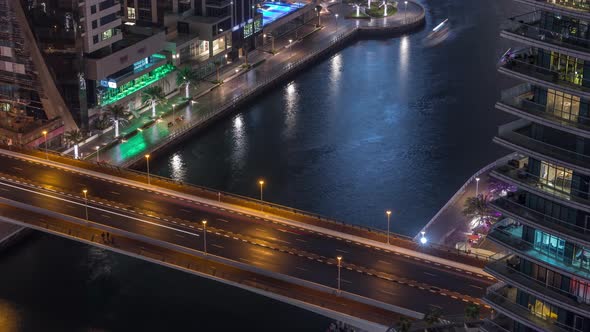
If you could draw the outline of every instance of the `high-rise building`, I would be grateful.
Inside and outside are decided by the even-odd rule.
[[[522,83],[505,91],[495,107],[520,118],[502,126],[493,141],[516,152],[518,156],[491,172],[493,177],[517,187],[518,190],[496,200],[491,205],[504,215],[487,237],[507,249],[511,254],[488,265],[485,269],[501,282],[489,288],[484,299],[494,310],[494,315],[481,327],[488,331],[590,331],[590,205],[589,192],[590,168],[590,0],[516,0],[531,6],[531,12],[510,18],[508,27],[501,32],[501,36],[516,42],[522,48],[507,51],[499,68],[501,73],[518,80]]]

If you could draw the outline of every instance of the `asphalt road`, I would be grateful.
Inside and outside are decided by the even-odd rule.
[[[339,255],[343,256],[342,289],[381,301],[425,313],[430,306],[441,307],[446,315],[462,314],[465,306],[462,297],[480,298],[492,281],[429,262],[419,261],[413,258],[352,243],[299,228],[274,223],[161,194],[59,169],[10,158],[0,155],[0,173],[18,177],[25,183],[15,183],[13,179],[1,179],[0,184],[0,196],[68,215],[85,218],[85,210],[82,189],[88,189],[89,217],[91,221],[198,250],[203,250],[203,232],[201,220],[207,219],[207,252],[259,267],[333,287],[337,285],[337,271],[334,258]],[[384,274],[390,279],[404,282],[398,283],[375,275]],[[36,189],[30,185],[39,185],[53,191]]]

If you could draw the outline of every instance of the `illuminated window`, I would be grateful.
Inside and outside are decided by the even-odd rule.
[[[109,29],[105,31],[101,34],[101,40],[103,40],[103,41],[110,38],[114,35],[113,30],[114,29]]]
[[[578,117],[580,106],[580,97],[571,95],[560,91],[549,89],[547,99],[547,106],[546,108],[547,112],[551,113],[555,116],[561,118],[571,121],[576,122],[578,121]]]
[[[562,54],[555,52],[551,52],[551,65],[550,69],[559,73],[559,79],[570,82],[577,85],[582,85],[583,74],[584,66],[584,61],[580,59],[570,56]]]
[[[534,247],[538,250],[549,255],[560,258],[564,258],[565,248],[565,240],[550,234],[537,230],[535,230]]]
[[[551,187],[563,192],[570,193],[571,189],[572,175],[573,171],[565,168],[548,163],[543,161],[541,164],[541,169],[540,180],[543,184]]]
[[[135,8],[131,7],[127,7],[127,19],[131,20],[135,20],[136,18],[136,13]]]
[[[557,308],[554,306],[537,299],[534,304],[530,306],[531,312],[535,315],[544,319],[558,320],[557,319],[558,317],[557,312]]]

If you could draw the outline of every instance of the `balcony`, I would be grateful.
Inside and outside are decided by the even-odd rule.
[[[206,7],[217,8],[224,8],[231,5],[231,1],[229,0],[207,0],[206,3]]]
[[[576,114],[575,115],[548,111],[546,105],[539,104],[533,101],[533,92],[530,84],[522,84],[502,92],[501,101],[496,103],[496,108],[500,110],[531,121],[550,127],[568,132],[583,137],[590,138],[590,118]]]
[[[506,257],[489,264],[485,267],[485,271],[489,273],[499,280],[523,290],[531,294],[544,301],[549,302],[575,313],[585,316],[590,316],[590,305],[586,303],[579,303],[576,296],[560,289],[545,284],[519,271],[518,268],[519,262],[515,261],[516,257]]]
[[[549,269],[562,271],[561,273],[572,277],[590,280],[590,267],[587,263],[583,263],[577,260],[572,260],[572,262],[567,262],[563,259],[550,254],[545,250],[538,249],[530,243],[522,239],[522,235],[523,229],[522,225],[516,224],[509,219],[505,219],[499,222],[493,230],[488,234],[487,238],[492,241],[506,248],[520,256],[525,256],[528,260],[533,261]]]
[[[590,247],[590,229],[578,226],[544,214],[529,208],[518,202],[517,196],[511,196],[497,199],[491,203],[494,208],[506,216],[528,225],[556,235],[571,242],[577,243],[582,246]]]
[[[489,332],[511,332],[513,325],[513,320],[503,315],[496,315],[499,317],[492,318],[488,318],[484,319],[482,324],[480,327],[480,331]]]
[[[585,20],[590,20],[590,2],[587,0],[515,0],[518,2],[533,6],[537,8],[549,11],[558,13],[575,18]]]
[[[534,47],[546,49],[586,60],[590,60],[590,40],[573,36],[570,34],[565,34],[558,32],[545,29],[541,26],[541,12],[538,11],[510,18],[509,21],[509,27],[501,32],[502,37],[526,44]]]
[[[532,156],[539,160],[543,160],[586,174],[590,174],[590,156],[582,154],[566,149],[532,138],[525,133],[530,125],[528,121],[522,119],[500,126],[498,136],[494,137],[495,142],[515,151],[520,152],[528,156]]]
[[[533,50],[529,50],[513,54],[503,62],[498,69],[499,72],[535,85],[565,92],[574,95],[590,99],[590,79],[585,78],[581,73],[568,73],[539,66],[537,62],[537,56]]]
[[[516,298],[517,290],[508,286],[505,286],[497,290],[489,290],[483,299],[488,304],[504,315],[525,325],[535,330],[541,330],[549,332],[570,332],[572,329],[562,325],[555,320],[550,318],[543,318],[536,315],[528,308],[516,303]]]
[[[584,211],[590,212],[590,201],[588,198],[588,193],[581,192],[575,189],[570,189],[570,193],[559,190],[543,179],[536,175],[530,173],[524,168],[518,168],[508,165],[503,165],[498,167],[491,172],[492,176],[503,181],[513,184],[519,188],[533,193],[544,198],[557,201],[565,205]]]

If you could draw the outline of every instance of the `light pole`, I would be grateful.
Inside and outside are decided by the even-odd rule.
[[[149,161],[150,155],[148,154],[145,155],[146,160],[147,170],[147,182],[149,186],[151,184],[150,180],[150,176]]]
[[[319,11],[317,6],[315,9],[317,13],[317,19],[318,17],[317,26],[315,26],[319,28],[321,25],[321,17],[320,19],[321,15],[320,17],[321,8]]]
[[[207,255],[207,251],[206,236],[206,228],[207,220],[202,220],[203,228],[204,245],[204,254]]]
[[[294,40],[290,39],[288,40],[289,42],[290,56],[291,58],[293,54],[292,49],[292,41]]]
[[[88,222],[89,217],[88,216],[88,208],[87,191],[88,193],[87,189],[83,189],[82,191],[84,195],[85,205],[85,218]]]
[[[96,160],[98,164],[100,161],[99,154],[100,146],[96,146],[95,148],[97,152],[97,156]]]
[[[336,22],[336,30],[338,30],[338,20],[339,14],[337,13],[335,14]]]
[[[340,293],[341,287],[341,266],[342,256],[337,256],[337,264],[338,270],[337,287],[337,292]]]
[[[404,1],[405,8],[404,13],[404,23],[407,23],[407,9],[408,1]]]
[[[423,244],[423,245],[427,243],[427,238],[425,236],[425,231],[421,231],[421,235],[422,235],[420,239],[421,244]]]
[[[390,217],[392,212],[389,210],[386,211],[387,219],[387,244],[390,244]]]
[[[265,183],[265,181],[261,179],[261,180],[258,181],[260,188],[260,194],[261,208],[261,212],[263,209],[263,187]]]
[[[48,160],[48,151],[47,134],[48,134],[47,130],[43,130],[42,133],[44,135],[45,151],[46,160]]]
[[[476,182],[476,197],[478,196],[479,192],[479,184],[480,178],[478,177],[475,178]]]

